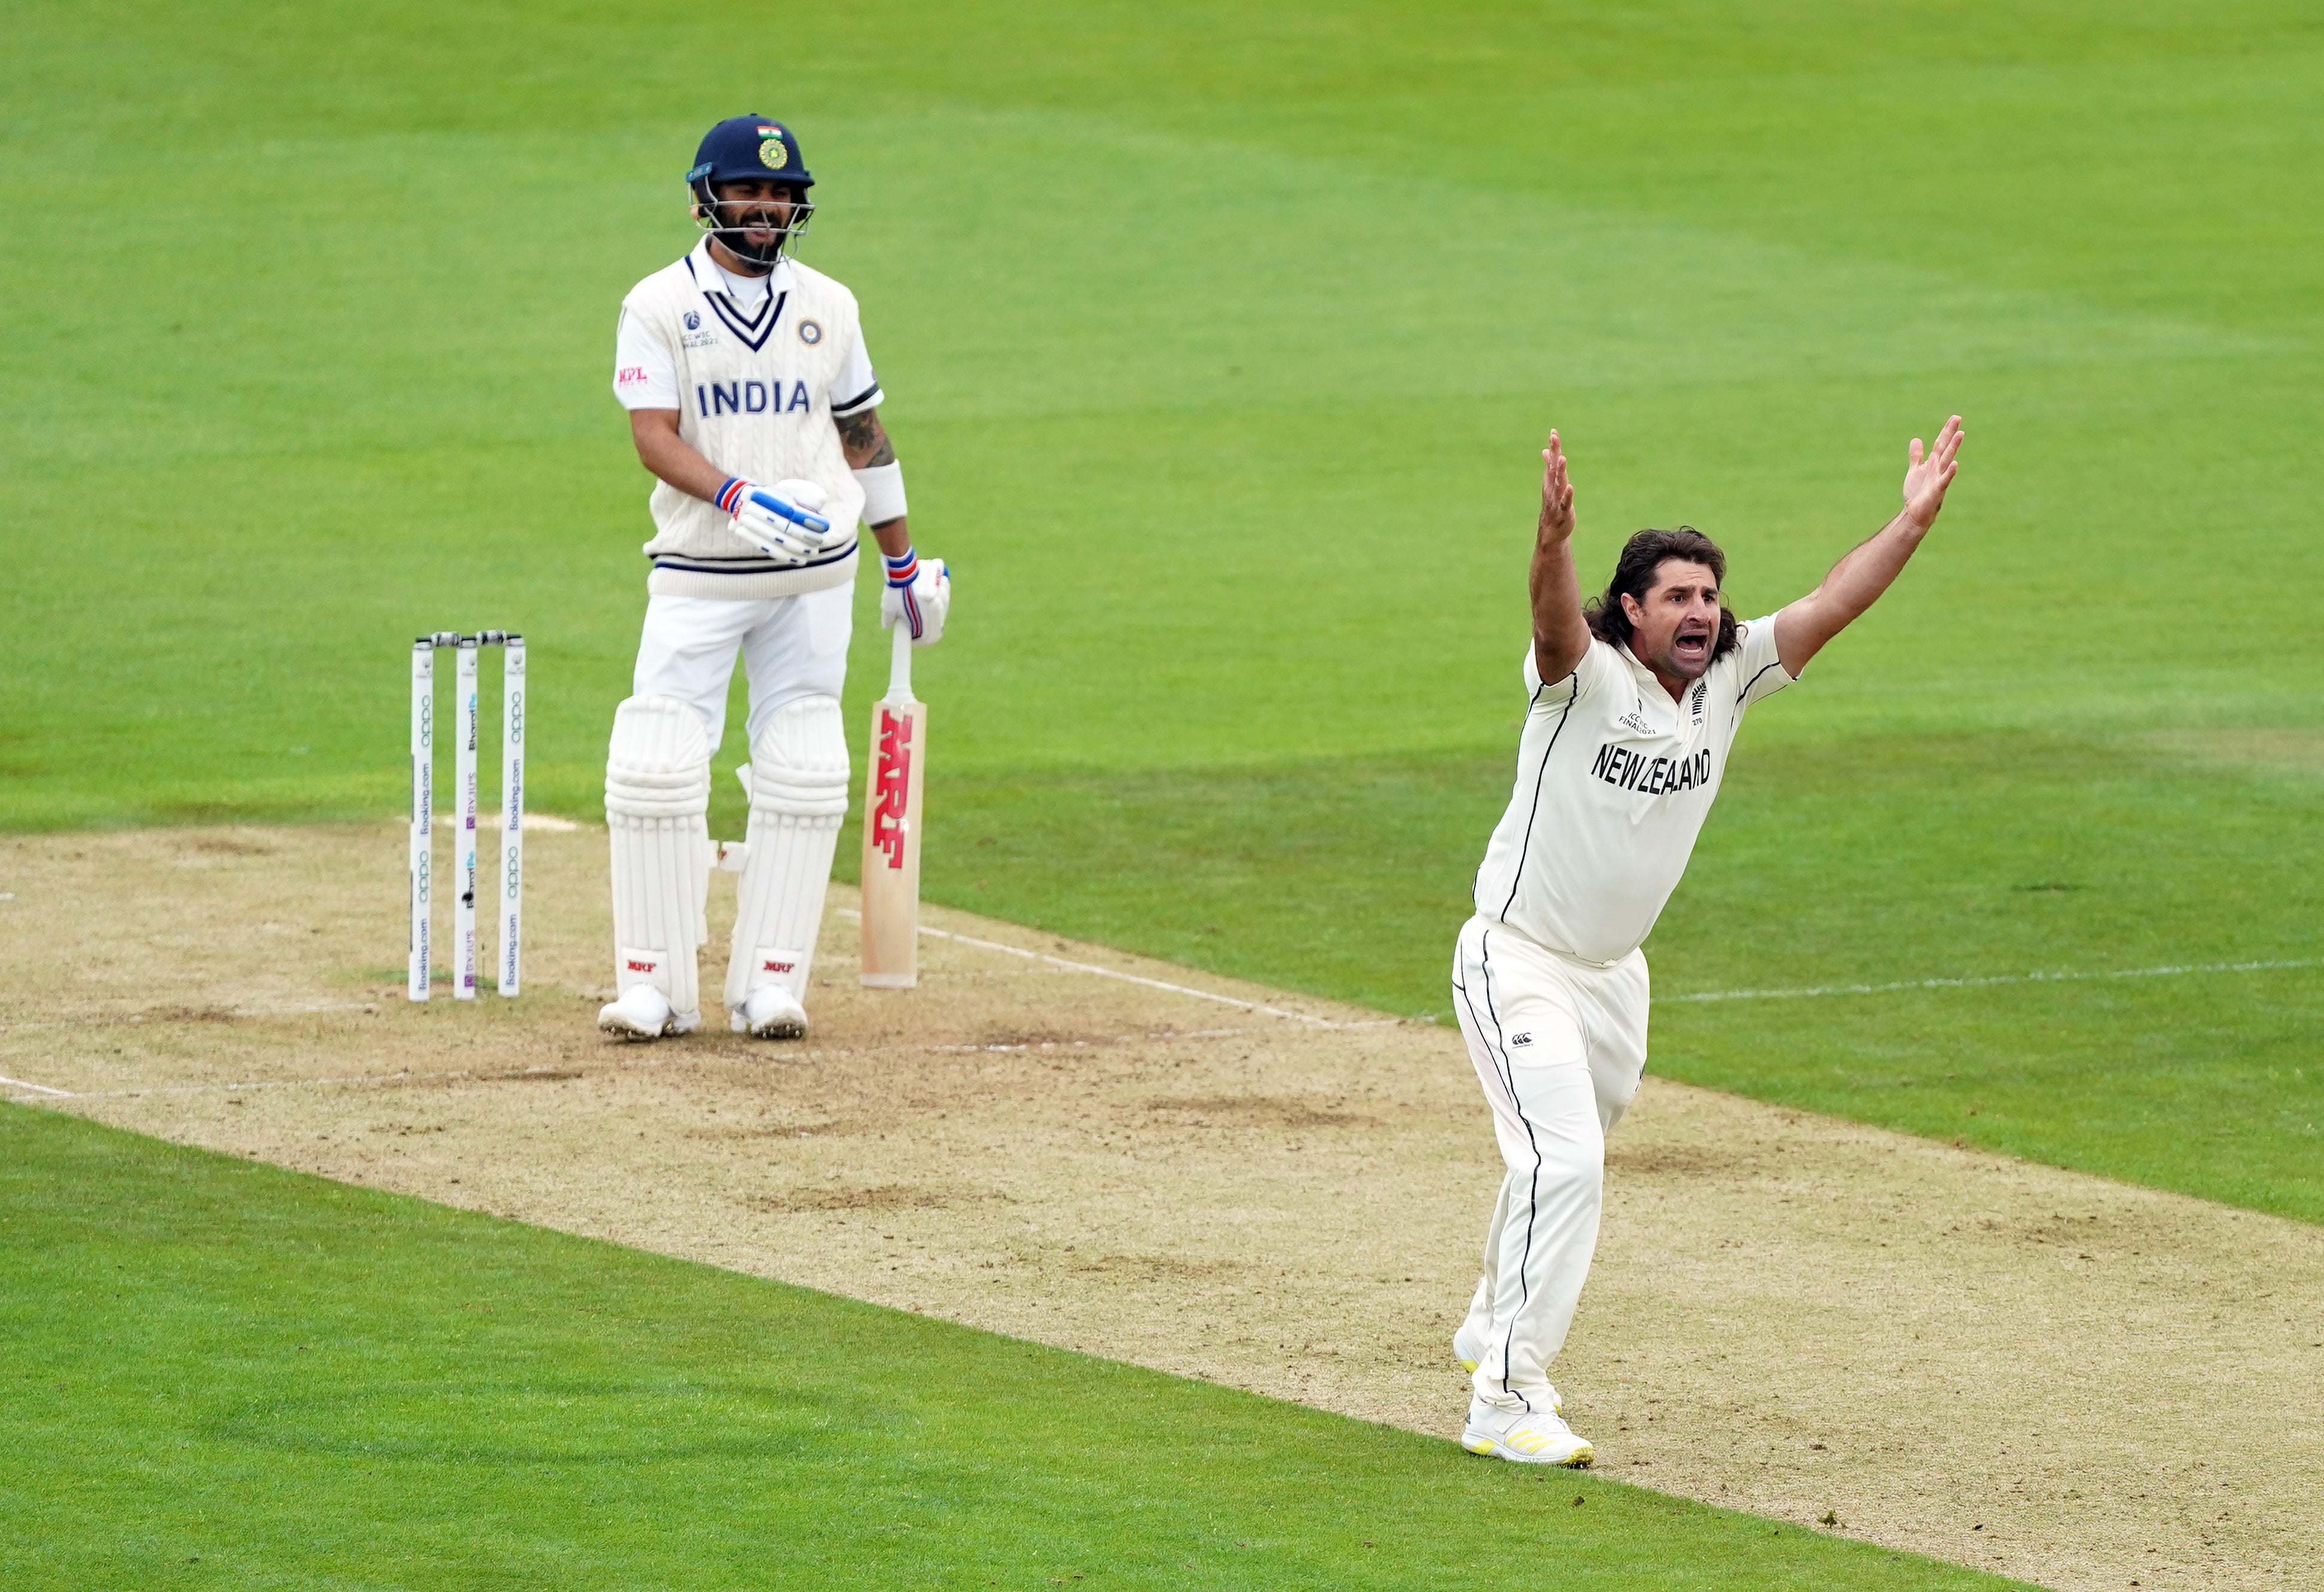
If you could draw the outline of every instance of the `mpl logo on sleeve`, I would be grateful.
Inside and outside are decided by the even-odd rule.
[[[899,870],[904,866],[907,812],[912,753],[913,720],[883,705],[881,714],[873,805],[870,817],[872,846],[885,854],[889,869]]]

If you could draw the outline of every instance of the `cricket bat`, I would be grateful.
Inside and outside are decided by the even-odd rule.
[[[907,989],[916,986],[920,841],[927,707],[913,696],[910,679],[912,642],[907,623],[892,626],[893,646],[890,688],[873,708],[864,813],[862,877],[862,985],[873,988]]]

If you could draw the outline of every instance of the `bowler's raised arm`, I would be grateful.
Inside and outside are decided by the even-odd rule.
[[[1904,508],[1886,527],[1842,557],[1812,592],[1784,608],[1776,616],[1775,634],[1779,660],[1787,673],[1796,676],[1822,647],[1876,602],[1899,575],[1940,513],[1947,491],[1958,469],[1958,454],[1965,434],[1960,415],[1950,417],[1932,448],[1924,453],[1921,438],[1912,439],[1903,489]]]
[[[1554,428],[1543,454],[1544,474],[1542,502],[1529,578],[1536,667],[1544,683],[1559,681],[1572,674],[1586,653],[1591,640],[1571,548],[1571,538],[1574,528],[1573,494],[1558,433]]]

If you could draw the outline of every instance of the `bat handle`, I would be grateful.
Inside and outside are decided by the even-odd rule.
[[[915,701],[911,686],[911,655],[913,643],[908,624],[900,621],[892,627],[890,684],[885,701],[899,704],[909,704]]]

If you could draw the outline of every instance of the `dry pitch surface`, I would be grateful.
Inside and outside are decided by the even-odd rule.
[[[776,1047],[715,1034],[641,1048],[604,1041],[591,1024],[610,973],[602,831],[532,836],[527,992],[518,1002],[401,998],[403,878],[400,826],[121,833],[6,841],[0,936],[13,976],[0,1014],[5,1093],[141,1131],[765,1275],[1438,1434],[1455,1432],[1465,1396],[1447,1350],[1499,1172],[1485,1111],[1456,1034],[1245,986],[941,910],[918,990],[868,993],[854,985],[852,897],[835,888],[817,973],[813,1040]],[[1652,1081],[1613,1142],[1600,1260],[1558,1379],[1611,1477],[1840,1532],[2063,1587],[2324,1586],[2324,1230]],[[717,891],[706,983],[724,969]]]

